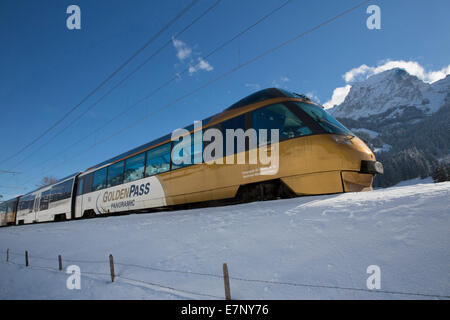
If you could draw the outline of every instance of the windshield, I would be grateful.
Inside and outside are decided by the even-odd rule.
[[[298,106],[318,123],[326,132],[334,134],[338,134],[356,136],[352,132],[343,125],[332,116],[324,109],[319,106],[313,104],[300,102],[295,102]]]

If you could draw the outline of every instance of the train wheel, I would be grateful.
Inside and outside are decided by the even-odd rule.
[[[85,211],[84,212],[82,218],[85,219],[93,218],[97,216],[98,215],[96,215],[94,210],[87,210]]]
[[[274,200],[284,198],[291,198],[296,196],[294,192],[279,179],[274,180],[240,186],[237,193],[236,198],[239,202],[248,202],[257,201]]]

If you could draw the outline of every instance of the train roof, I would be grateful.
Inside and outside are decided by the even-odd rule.
[[[42,186],[31,191],[26,193],[26,194],[20,196],[20,197],[24,197],[29,195],[41,189],[45,188],[50,187],[57,184],[75,177],[75,176],[79,174],[79,172],[72,174],[61,179],[60,179],[54,183],[51,184],[46,186]],[[13,199],[15,199],[14,197]],[[7,201],[9,201],[8,199]]]
[[[266,100],[277,98],[300,98],[306,100],[311,100],[304,95],[298,94],[281,89],[277,88],[268,88],[256,92],[240,100],[222,111],[222,113],[227,111],[234,110],[241,108],[248,105]],[[138,152],[141,150],[147,149],[164,141],[170,139],[171,133],[161,137],[135,148],[100,163],[85,170],[88,171],[101,167]],[[218,114],[214,115],[202,120],[202,124],[205,125],[213,118],[215,118]],[[184,128],[189,131],[193,130],[194,126],[192,124]]]
[[[285,98],[283,97],[292,98],[301,98],[305,100],[310,100],[304,95],[298,94],[291,92],[278,88],[268,88],[256,92],[240,100],[234,104],[229,107],[225,109],[225,111],[238,109],[248,105],[266,100],[277,98]]]

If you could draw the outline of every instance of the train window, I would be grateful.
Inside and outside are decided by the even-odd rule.
[[[125,172],[124,183],[125,183],[140,179],[144,177],[145,165],[145,153],[141,153],[133,157],[126,159],[125,168]]]
[[[195,135],[191,134],[190,137],[190,146],[185,146],[184,150],[181,145],[178,154],[173,154],[172,165],[172,169],[176,169],[188,166],[193,164],[197,164],[202,163],[203,159],[203,142],[201,137],[194,140]],[[187,148],[188,157],[190,158],[190,163],[183,163],[181,159],[185,156],[184,154]],[[180,138],[180,141],[174,143],[182,143]],[[172,151],[173,153],[173,148]]]
[[[62,197],[62,189],[60,185],[57,185],[53,187],[52,188],[50,191],[49,200],[50,204],[52,202],[59,201]]]
[[[108,176],[107,187],[112,187],[123,183],[124,164],[124,160],[120,162],[116,163],[108,167]]]
[[[267,143],[271,143],[270,129],[279,129],[279,141],[312,134],[312,131],[283,104],[275,104],[252,111],[252,126],[259,134],[259,129],[268,129]]]
[[[35,196],[31,196],[29,200],[28,199],[28,204],[27,208],[30,214],[33,210],[33,208],[35,200]]]
[[[350,135],[354,136],[354,134],[348,129],[338,121],[325,110],[319,106],[313,104],[300,102],[296,102],[294,103],[302,109],[305,112],[315,121],[327,132],[337,134]]]
[[[245,120],[245,115],[242,115],[235,117],[225,121],[221,123],[222,131],[224,136],[226,133],[226,129],[233,129],[235,130],[239,128],[244,130],[246,129]]]
[[[92,187],[93,191],[104,189],[106,186],[107,170],[106,166],[105,168],[103,168],[94,172],[93,179],[93,183]]]
[[[234,130],[239,129],[246,130],[246,126],[245,115],[241,115],[236,117],[235,117],[225,121],[221,123],[222,127],[222,134],[224,138],[224,141],[223,146],[224,144],[223,154],[224,156],[239,152],[238,151],[237,149],[237,145],[236,141],[233,143],[234,147],[234,149],[232,153],[230,152],[226,153],[226,139],[227,141],[226,130],[228,129],[232,129]]]
[[[29,210],[27,211],[32,212],[33,208],[34,200],[35,200],[35,196],[29,195],[30,196],[21,197],[18,206],[18,211]]]
[[[84,176],[83,177],[84,182],[83,185],[83,194],[89,193],[93,191],[93,173],[91,173]]]
[[[192,141],[192,145],[191,150],[192,157],[191,162],[194,164],[202,163],[203,161],[203,140],[202,138],[198,139],[194,139],[193,137]],[[194,136],[195,138],[195,133]]]
[[[14,206],[14,202],[12,201],[8,203],[7,206],[7,213],[12,213],[13,211]]]
[[[22,197],[19,202],[18,207],[18,211],[24,210],[27,209],[27,197]]]
[[[50,198],[52,191],[53,190],[48,190],[44,192],[43,191],[41,195],[40,208],[39,206],[40,211],[45,210],[47,210],[49,206]]]
[[[206,161],[209,161],[214,160],[220,158],[222,158],[222,154],[219,154],[219,152],[216,156],[216,150],[215,147],[210,155],[208,151],[207,159],[203,159]],[[203,150],[210,144],[215,142],[216,136],[214,135],[212,135],[207,138],[211,140],[207,140],[203,141]],[[206,132],[209,130],[213,129],[217,130],[221,132],[221,124],[220,123],[209,127],[204,131]],[[210,134],[213,131],[209,131]],[[222,145],[222,143],[219,144]]]
[[[176,142],[174,142],[174,146],[177,145],[178,149],[178,153],[174,149],[175,147],[173,147],[172,152],[172,169],[176,169],[192,165],[193,154],[193,150],[192,135],[190,135],[190,146],[186,145],[187,140],[181,140],[181,138]],[[185,163],[182,159],[186,157],[189,159],[189,163]],[[186,155],[185,153],[186,150]]]
[[[0,204],[0,214],[5,214],[7,209],[7,208],[6,204],[2,204],[1,206]]]
[[[62,200],[67,199],[71,197],[73,180],[69,180],[57,185],[52,188],[52,192],[50,202],[53,202]]]
[[[145,177],[168,171],[170,170],[170,161],[171,145],[172,144],[168,143],[148,151],[147,154],[147,159],[145,173]]]
[[[78,197],[78,195],[82,195],[83,193],[83,187],[85,179],[84,177],[83,177],[78,180],[77,195]]]

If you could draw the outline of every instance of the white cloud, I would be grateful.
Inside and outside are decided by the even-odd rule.
[[[262,87],[258,84],[254,83],[247,83],[246,82],[245,87],[249,88],[253,90],[258,90]]]
[[[214,69],[209,62],[200,57],[198,57],[199,54],[192,51],[192,49],[184,42],[178,39],[172,38],[172,42],[175,49],[176,49],[176,53],[177,57],[181,63],[185,65],[189,63],[188,71],[190,75],[191,75],[201,70],[204,71],[211,71]],[[197,56],[197,61],[195,61],[195,56]]]
[[[276,88],[282,88],[284,83],[286,83],[290,81],[289,77],[283,76],[281,77],[277,80],[273,80],[272,82],[272,86]]]
[[[189,73],[192,74],[200,70],[207,71],[212,71],[214,68],[206,61],[201,58],[198,58],[198,63],[194,65],[190,65],[189,68]]]
[[[330,108],[343,102],[351,87],[350,83],[364,80],[376,74],[396,68],[400,68],[405,70],[410,74],[415,76],[426,83],[432,83],[442,79],[450,74],[450,65],[436,71],[430,70],[428,71],[417,62],[415,61],[393,60],[386,60],[374,67],[371,67],[364,64],[345,73],[343,78],[347,84],[343,87],[338,87],[333,92],[332,98],[324,104],[324,108]]]
[[[324,104],[325,109],[326,108],[330,108],[336,105],[338,105],[342,103],[345,99],[349,92],[351,87],[351,85],[347,85],[345,86],[336,88],[333,92],[332,98]]]
[[[309,92],[305,94],[307,97],[316,102],[320,103],[320,100],[314,92]]]
[[[421,80],[428,83],[432,83],[442,79],[446,77],[446,75],[450,74],[450,65],[447,66],[437,71],[426,71],[419,63],[415,61],[393,60],[389,60],[375,67],[370,67],[364,64],[359,67],[353,69],[344,74],[343,77],[346,83],[366,79],[373,75],[389,70],[396,68],[400,68],[406,70],[408,73],[417,77]]]
[[[182,61],[191,56],[192,52],[192,49],[187,46],[187,44],[180,40],[173,38],[172,37],[172,42],[177,52],[177,56],[180,61]]]
[[[208,71],[212,71],[213,69],[213,67],[206,61],[201,58],[199,58],[198,69]]]
[[[343,77],[346,83],[348,83],[354,81],[357,77],[362,75],[368,72],[371,68],[364,64],[357,68],[352,69],[343,75]]]

